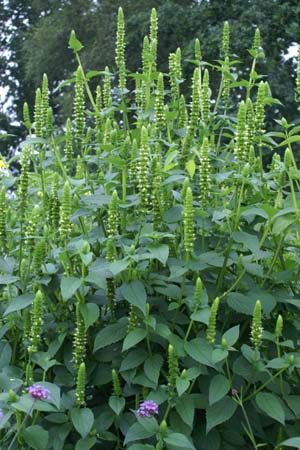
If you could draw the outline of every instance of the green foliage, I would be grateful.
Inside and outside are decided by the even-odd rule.
[[[299,263],[300,224],[299,203],[299,169],[294,158],[299,146],[299,123],[276,117],[276,130],[267,129],[273,105],[278,105],[267,82],[258,72],[262,56],[259,30],[249,51],[251,72],[240,72],[233,57],[235,28],[226,24],[220,38],[221,56],[204,61],[198,40],[192,42],[196,57],[190,61],[186,85],[192,88],[184,95],[180,48],[160,65],[160,30],[156,29],[160,14],[153,10],[143,47],[142,70],[131,73],[125,72],[124,19],[119,9],[116,58],[118,79],[110,71],[86,71],[85,48],[72,31],[69,44],[78,67],[74,78],[61,88],[61,97],[73,95],[73,116],[61,130],[58,116],[53,124],[51,85],[45,75],[38,91],[33,130],[28,106],[24,107],[24,122],[28,135],[21,145],[20,173],[12,177],[10,168],[14,161],[0,160],[0,311],[1,315],[0,342],[0,406],[4,413],[0,425],[0,448],[64,449],[139,450],[189,449],[219,450],[299,447]],[[36,399],[25,388],[35,383],[50,392],[50,398]],[[273,155],[270,167],[264,165],[264,153]],[[220,8],[213,0],[206,8]],[[274,151],[283,147],[284,158]],[[240,98],[236,103],[236,87]]]

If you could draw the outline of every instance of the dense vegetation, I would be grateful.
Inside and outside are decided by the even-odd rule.
[[[247,79],[236,70],[236,57],[232,55],[228,22],[224,24],[219,61],[204,61],[198,38],[189,62],[192,79],[183,79],[180,48],[168,55],[168,70],[162,73],[157,59],[158,27],[156,10],[152,9],[150,31],[143,40],[141,72],[129,73],[126,67],[124,16],[120,7],[115,52],[116,76],[107,69],[86,72],[80,57],[83,45],[72,31],[69,42],[78,66],[73,78],[60,84],[61,93],[74,91],[73,112],[63,129],[55,124],[46,74],[36,93],[33,113],[25,102],[23,124],[28,134],[21,146],[21,154],[0,161],[0,247],[1,324],[0,333],[0,440],[2,449],[107,450],[227,450],[300,448],[299,270],[300,215],[299,210],[299,173],[293,152],[299,149],[300,125],[276,118],[276,131],[265,131],[266,113],[279,103],[257,65],[263,55],[258,28],[249,49],[251,64]],[[219,88],[213,97],[210,85],[211,76],[217,80]],[[300,94],[300,68],[295,83],[296,102]],[[19,176],[12,176],[10,168],[20,162]],[[267,167],[264,155],[269,154],[271,162]]]

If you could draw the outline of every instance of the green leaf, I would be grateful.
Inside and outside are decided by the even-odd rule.
[[[61,281],[61,291],[63,299],[66,300],[70,299],[81,285],[82,282],[81,279],[74,277],[63,277]]]
[[[76,35],[74,30],[72,30],[70,36],[69,41],[68,43],[71,49],[75,52],[79,52],[83,47],[82,43],[77,39]]]
[[[127,449],[129,450],[155,450],[155,447],[151,445],[147,444],[134,444]]]
[[[140,342],[146,337],[146,333],[147,334],[145,329],[136,329],[132,331],[126,336],[126,337],[123,343],[122,351],[126,351]]]
[[[146,439],[152,436],[155,433],[146,431],[145,428],[140,425],[140,423],[136,422],[129,428],[127,432],[125,437],[124,444],[125,446],[128,442],[132,442],[138,440]],[[147,420],[147,418],[144,419]]]
[[[268,393],[258,393],[256,396],[256,402],[259,408],[268,416],[274,419],[284,425],[285,423],[285,414],[284,410],[280,401],[274,394]]]
[[[94,352],[100,349],[117,342],[121,340],[126,336],[127,330],[127,319],[121,319],[119,322],[114,324],[105,326],[96,336],[94,344]]]
[[[38,425],[32,425],[23,429],[21,435],[28,445],[34,449],[35,450],[44,450],[47,448],[49,436],[48,432]]]
[[[125,406],[125,400],[123,397],[119,397],[115,395],[111,395],[109,399],[109,405],[111,409],[115,412],[115,414],[119,416]]]
[[[207,420],[206,429],[206,434],[215,427],[220,424],[225,422],[231,418],[235,412],[238,406],[232,399],[228,397],[224,397],[223,399],[213,405],[208,407],[206,413],[206,422]]]
[[[190,383],[188,379],[187,378],[183,378],[177,377],[176,382],[176,387],[179,398],[189,387]]]
[[[196,170],[196,165],[194,160],[191,160],[187,161],[186,165],[186,169],[190,177],[193,178],[194,175]]]
[[[144,286],[141,281],[137,280],[136,280],[129,283],[123,284],[121,288],[121,292],[125,299],[131,304],[135,306],[142,311],[145,316],[146,311],[146,307],[147,295]]]
[[[184,347],[186,351],[189,355],[190,356],[197,361],[206,366],[214,367],[214,365],[212,361],[212,348],[208,341],[202,338],[196,338],[191,341],[184,344]]]
[[[99,316],[99,308],[97,304],[93,303],[85,303],[87,304],[82,304],[80,307],[80,311],[83,317],[85,324],[86,331],[92,324],[96,322]]]
[[[95,437],[85,437],[87,438],[80,439],[76,444],[75,450],[90,450],[95,444],[97,440]]]
[[[0,275],[0,285],[6,285],[14,283],[20,279],[19,277],[10,275]]]
[[[196,450],[194,446],[189,440],[186,436],[180,433],[169,433],[164,439],[165,444],[166,444],[168,449],[173,450]]]
[[[17,297],[12,301],[9,304],[3,315],[4,316],[5,316],[13,312],[15,312],[23,309],[32,304],[34,299],[34,295],[30,294],[25,294]]]
[[[237,341],[239,337],[239,335],[240,325],[236,325],[228,330],[223,334],[223,338],[225,338],[227,343],[229,347],[233,346]]]
[[[49,390],[50,394],[50,400],[47,401],[53,404],[59,409],[60,407],[60,387],[55,384],[47,382],[39,382],[38,384],[44,387]]]
[[[283,146],[296,142],[300,142],[300,135],[295,135],[291,136],[285,140],[281,142],[278,146],[279,147]]]
[[[91,430],[93,426],[94,422],[94,416],[92,411],[88,408],[81,408],[75,407],[71,409],[71,419],[75,429],[80,434],[82,438],[85,438]]]
[[[216,403],[220,400],[225,397],[225,396],[228,392],[230,388],[230,384],[226,377],[224,375],[218,374],[220,375],[215,375],[212,379],[210,383],[209,390],[209,404],[210,406]]]
[[[186,394],[176,399],[176,411],[183,421],[185,423],[191,428],[192,428],[194,419],[194,408],[195,410],[194,402],[191,396],[190,396]]]
[[[290,438],[282,442],[278,445],[278,449],[279,448],[282,446],[291,447],[295,448],[300,449],[300,437],[293,437],[295,438]]]
[[[156,354],[147,358],[147,359],[144,364],[144,371],[146,376],[157,385],[160,373],[161,368],[163,364],[163,357],[160,355]]]
[[[154,244],[152,245],[147,246],[147,248],[151,254],[153,258],[157,259],[164,265],[165,265],[169,255],[169,246],[165,244],[161,244],[155,245]]]

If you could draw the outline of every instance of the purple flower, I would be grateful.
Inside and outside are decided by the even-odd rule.
[[[148,400],[141,403],[139,408],[137,412],[137,415],[140,417],[150,417],[150,416],[158,414],[158,407],[157,403],[151,400]]]
[[[46,388],[40,385],[36,384],[33,384],[35,385],[29,387],[26,389],[31,396],[35,399],[39,399],[50,400],[50,391]]]
[[[0,420],[2,420],[4,416],[4,414],[1,408],[0,409]]]

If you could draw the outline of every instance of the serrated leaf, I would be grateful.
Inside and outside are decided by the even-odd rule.
[[[70,299],[81,285],[82,282],[81,279],[74,277],[63,277],[61,281],[61,293],[64,300],[66,300]]]
[[[140,342],[146,337],[146,333],[147,334],[145,329],[136,329],[130,332],[129,332],[125,339],[123,343],[122,351],[126,351]]]
[[[147,248],[151,254],[153,258],[155,258],[159,260],[163,265],[165,265],[168,259],[169,253],[169,246],[165,244],[163,244],[153,245],[155,244],[147,246]]]
[[[94,416],[92,410],[88,408],[81,408],[75,407],[71,409],[71,419],[74,426],[76,430],[81,436],[83,438],[85,438],[91,430],[93,426],[94,422]]]
[[[206,413],[206,434],[215,427],[220,424],[225,422],[231,418],[235,412],[238,406],[232,399],[228,397],[224,397],[223,399],[216,403],[208,407]]]
[[[176,410],[178,414],[181,418],[185,424],[186,424],[191,428],[192,428],[194,419],[194,408],[195,410],[194,402],[192,397],[186,394],[176,399]]]
[[[89,450],[94,446],[96,442],[96,438],[94,437],[87,437],[79,440],[76,444],[75,450]]]
[[[213,350],[211,346],[205,339],[201,338],[196,338],[191,341],[184,344],[184,347],[186,351],[189,355],[190,356],[197,361],[206,366],[214,367],[214,365],[212,361],[212,350]]]
[[[94,352],[100,349],[117,342],[123,339],[127,332],[127,320],[122,320],[117,323],[110,325],[105,326],[96,336],[94,344]]]
[[[44,430],[41,426],[37,425],[33,425],[31,426],[27,426],[24,430],[23,429],[21,434],[23,438],[29,446],[35,450],[44,450],[47,448],[49,436],[48,431]]]
[[[196,450],[194,446],[189,440],[186,436],[180,433],[169,433],[164,439],[165,444],[166,444],[168,449],[173,450]]]
[[[15,312],[23,309],[32,304],[34,299],[34,295],[30,294],[25,294],[15,298],[14,300],[10,302],[8,306],[3,315],[4,316],[5,316],[13,312]]]
[[[96,322],[99,316],[99,308],[97,304],[93,303],[88,303],[80,305],[80,311],[84,320],[85,326],[86,330],[87,329],[93,324]]]
[[[140,425],[140,423],[136,422],[129,428],[127,432],[125,437],[124,444],[125,446],[128,442],[132,442],[137,440],[146,439],[152,436],[155,433],[146,431],[145,428]],[[144,419],[147,420],[147,418]]]
[[[157,384],[159,377],[161,368],[163,364],[163,357],[160,355],[156,354],[147,358],[147,359],[144,364],[144,370],[145,374],[149,379],[150,380]]]
[[[147,296],[145,288],[141,281],[137,280],[136,280],[129,283],[127,283],[123,284],[121,288],[121,292],[125,299],[131,304],[135,306],[142,311],[145,316],[146,310],[146,308]]]
[[[114,411],[116,415],[120,415],[125,406],[125,400],[123,397],[119,397],[115,395],[111,395],[109,399],[109,404],[110,408]]]
[[[284,425],[285,421],[285,414],[284,410],[280,401],[274,394],[268,393],[258,393],[256,396],[256,402],[259,408],[268,416],[274,419]]]
[[[210,383],[209,390],[209,404],[212,405],[216,403],[226,396],[230,388],[230,384],[226,377],[224,375],[218,374],[220,375],[215,375],[212,379]]]

